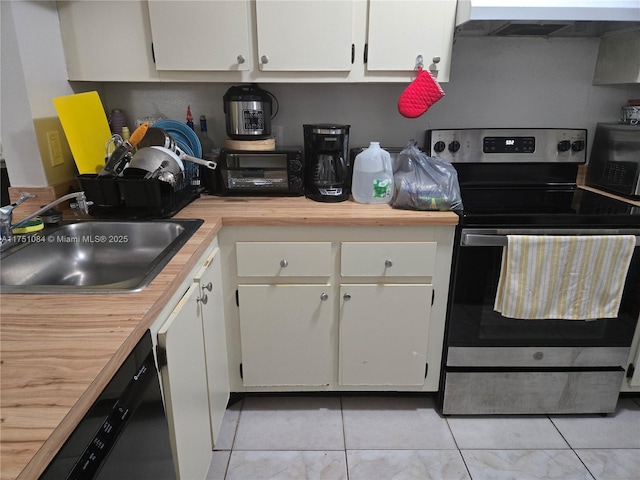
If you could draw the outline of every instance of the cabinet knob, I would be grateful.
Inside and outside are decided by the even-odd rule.
[[[240,55],[237,56],[237,60],[238,64],[242,64],[245,63],[246,59],[247,58],[243,57],[245,56],[240,54]]]
[[[197,301],[202,303],[202,304],[206,305],[208,301],[208,297],[205,293],[202,297],[197,298]]]
[[[287,267],[288,265],[288,261],[286,259],[282,259],[280,262],[280,266],[283,268]]]
[[[351,295],[347,293],[346,292],[343,296],[344,301],[349,301],[351,299]]]
[[[323,302],[324,301],[328,300],[328,294],[323,292],[320,296],[320,298]]]
[[[212,282],[210,282],[208,283],[202,287],[204,289],[202,290],[206,290],[210,292],[211,292],[213,287]]]
[[[385,264],[384,262],[386,268],[389,268],[393,266],[393,262],[390,260],[389,259],[385,260]]]
[[[261,57],[261,61],[264,65],[265,64],[269,63],[269,57],[266,55],[262,55]]]

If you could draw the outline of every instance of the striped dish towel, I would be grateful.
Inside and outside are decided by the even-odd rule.
[[[501,269],[494,309],[505,317],[521,319],[562,319],[585,320],[617,317],[626,276],[636,242],[634,235],[606,236],[548,236],[508,235],[508,243],[503,252]]]

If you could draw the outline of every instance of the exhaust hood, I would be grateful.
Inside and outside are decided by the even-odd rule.
[[[506,36],[536,36],[587,37],[602,36],[610,33],[631,30],[640,28],[640,0],[457,0],[456,34],[471,36],[485,35]]]

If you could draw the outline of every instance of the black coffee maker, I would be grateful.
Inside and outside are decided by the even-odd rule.
[[[303,124],[305,159],[305,187],[306,197],[316,201],[325,202],[339,202],[347,200],[350,194],[348,145],[349,131],[350,125],[320,124]]]

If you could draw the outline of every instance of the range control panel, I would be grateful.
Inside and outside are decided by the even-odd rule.
[[[432,130],[426,131],[425,151],[452,163],[539,163],[543,162],[578,163],[586,163],[587,129],[491,129],[452,129]]]

